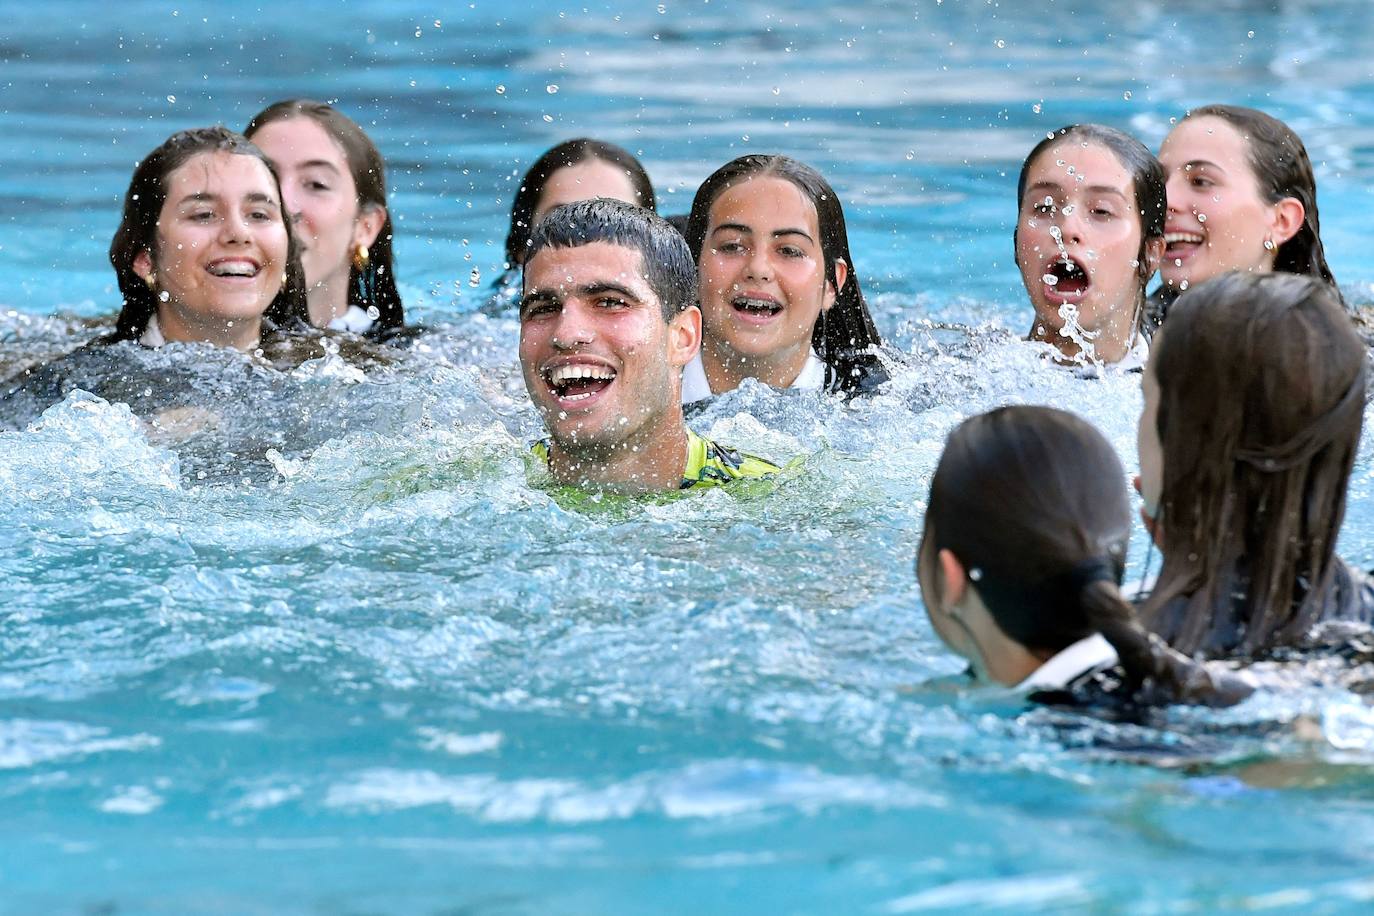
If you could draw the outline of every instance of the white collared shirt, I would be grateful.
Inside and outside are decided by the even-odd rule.
[[[331,320],[326,327],[331,330],[342,331],[357,334],[365,334],[372,328],[374,321],[365,310],[356,305],[350,305],[343,315]]]
[[[682,404],[689,404],[714,396],[707,379],[699,350],[691,362],[684,366],[682,388]],[[809,353],[806,362],[795,381],[789,387],[793,389],[818,390],[824,388],[826,376],[826,366],[812,349]]]
[[[139,343],[143,346],[151,348],[155,348],[163,346],[166,341],[161,331],[156,312],[149,317],[144,331],[139,339]]]
[[[1019,692],[1067,689],[1081,676],[1118,663],[1119,658],[1115,649],[1099,632],[1070,645],[1049,659],[1013,689]]]

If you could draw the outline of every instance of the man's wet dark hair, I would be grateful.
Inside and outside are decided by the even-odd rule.
[[[1075,139],[1084,145],[1097,144],[1110,151],[1131,177],[1136,212],[1141,229],[1141,242],[1137,258],[1142,297],[1153,268],[1146,257],[1149,240],[1164,238],[1167,214],[1166,173],[1161,163],[1139,140],[1120,130],[1103,125],[1087,123],[1067,125],[1049,134],[1037,143],[1025,158],[1018,178],[1017,193],[1017,209],[1023,205],[1030,169],[1042,154],[1056,144]]]
[[[660,301],[665,322],[688,307],[697,304],[697,274],[694,262],[683,238],[673,227],[651,210],[609,198],[599,198],[566,204],[553,209],[536,227],[530,238],[526,266],[543,248],[574,248],[597,242],[604,242],[635,250],[641,255],[641,274]]]
[[[159,260],[158,222],[168,191],[167,180],[172,173],[198,154],[220,152],[249,156],[262,162],[272,176],[288,238],[288,252],[285,283],[262,317],[278,325],[309,326],[305,286],[297,241],[282,200],[278,175],[265,155],[246,138],[222,126],[186,130],[175,133],[138,163],[125,196],[121,222],[110,245],[109,255],[124,302],[112,338],[116,340],[139,340],[157,308],[156,294],[134,270],[134,261],[140,253],[148,251],[156,267]]]
[[[652,184],[644,167],[629,151],[610,143],[588,138],[578,138],[563,142],[549,149],[534,162],[523,177],[512,206],[510,225],[505,244],[506,269],[518,267],[530,256],[529,245],[533,228],[533,218],[546,185],[553,174],[561,169],[590,160],[600,160],[623,169],[635,192],[639,205],[652,211],[657,206]]]
[[[713,172],[695,193],[685,233],[693,257],[700,262],[710,225],[710,210],[716,199],[726,190],[754,177],[776,177],[790,182],[802,192],[815,208],[826,279],[836,291],[834,306],[819,315],[812,332],[812,347],[820,359],[830,367],[841,390],[854,390],[884,372],[874,351],[882,342],[860,288],[860,282],[850,249],[843,209],[837,194],[824,177],[810,166],[786,156],[757,154],[739,157]],[[835,262],[842,259],[849,269],[844,285],[838,285]]]
[[[360,211],[370,207],[383,209],[387,217],[368,251],[368,258],[360,268],[355,261],[350,267],[347,302],[366,311],[375,307],[378,312],[375,327],[378,332],[393,330],[404,326],[403,307],[395,276],[393,246],[393,223],[387,203],[384,161],[377,147],[357,123],[328,104],[307,99],[289,99],[274,103],[253,117],[243,132],[250,140],[255,133],[271,123],[299,118],[308,118],[320,126],[342,149],[354,184]]]

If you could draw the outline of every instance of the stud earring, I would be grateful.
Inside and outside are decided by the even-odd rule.
[[[1275,244],[1271,238],[1266,237],[1263,244],[1265,249],[1271,251],[1275,249]]]
[[[355,267],[359,270],[365,269],[369,260],[369,254],[367,246],[360,243],[356,246],[352,261]]]
[[[154,290],[156,287],[156,278],[155,273],[150,272],[147,276],[143,278],[145,283],[150,290]]]

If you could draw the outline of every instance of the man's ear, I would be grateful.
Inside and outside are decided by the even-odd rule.
[[[146,282],[155,275],[150,253],[146,250],[139,252],[132,261],[132,268],[136,275]]]
[[[941,596],[947,607],[959,604],[962,600],[968,585],[968,580],[965,568],[959,559],[949,549],[941,549],[937,556],[938,567],[943,580]]]
[[[1301,230],[1305,217],[1305,208],[1300,201],[1292,197],[1285,197],[1273,206],[1271,221],[1271,237],[1276,248],[1294,237]]]
[[[355,221],[352,242],[352,250],[355,251],[357,246],[361,244],[369,250],[379,234],[387,216],[387,209],[383,206],[371,204],[365,206],[359,214]]]
[[[702,317],[699,307],[691,304],[669,320],[668,335],[668,360],[671,366],[683,367],[693,359],[699,350],[701,341]]]
[[[844,287],[848,277],[849,268],[845,260],[837,258],[834,263],[835,281],[833,285],[827,280],[826,287],[822,303],[822,311],[828,311],[834,304],[838,296],[838,290]]]

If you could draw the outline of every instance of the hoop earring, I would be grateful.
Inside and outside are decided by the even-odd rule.
[[[360,271],[365,269],[369,261],[369,252],[367,247],[359,242],[354,252],[352,260],[353,266]]]

